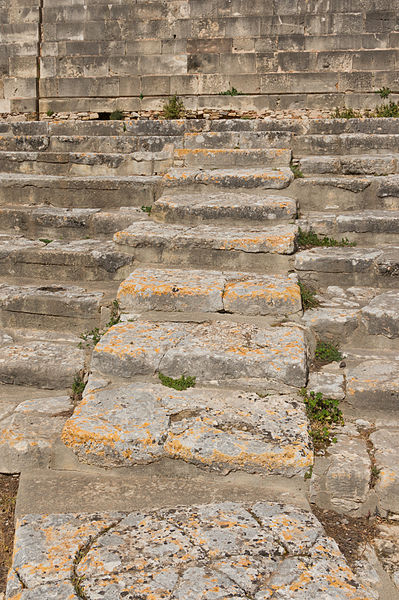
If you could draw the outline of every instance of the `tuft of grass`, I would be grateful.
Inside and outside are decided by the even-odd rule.
[[[339,109],[341,108],[336,107],[335,111],[331,114],[331,118],[342,119],[361,118],[361,113],[351,108],[345,108]]]
[[[240,93],[236,88],[232,87],[230,87],[232,88],[219,93],[219,95],[230,96],[232,96],[243,95],[241,91]]]
[[[48,117],[50,117],[54,115],[54,111],[50,109],[48,109],[46,113]]]
[[[326,364],[333,362],[338,362],[342,361],[343,357],[337,346],[337,345],[327,342],[319,341],[316,346],[315,355],[315,360],[319,365]]]
[[[141,210],[144,212],[145,212],[149,215],[151,215],[152,207],[153,206],[143,206],[145,205],[141,206]]]
[[[109,119],[112,120],[123,120],[124,118],[123,112],[121,110],[117,109],[110,114]]]
[[[159,379],[164,386],[175,389],[180,391],[185,390],[191,387],[194,387],[196,383],[196,377],[182,375],[179,379],[174,379],[163,374],[159,373],[158,375]]]
[[[53,240],[45,238],[39,238],[39,242],[40,241],[45,244],[47,245],[51,243]]]
[[[306,407],[306,413],[309,420],[309,433],[312,439],[314,447],[316,453],[326,448],[332,443],[336,443],[336,439],[330,429],[336,425],[344,425],[344,421],[342,412],[339,407],[339,401],[330,398],[326,398],[320,393],[316,393],[312,391],[308,391],[303,387],[300,392]]]
[[[390,96],[392,92],[390,88],[384,86],[375,92],[378,94],[379,94],[382,99],[386,99]]]
[[[369,484],[369,488],[372,489],[374,488],[379,478],[381,473],[381,469],[380,469],[374,464],[372,464]]]
[[[120,322],[120,310],[119,303],[117,299],[114,299],[112,303],[111,310],[110,318],[108,322],[107,322],[103,331],[103,333],[114,325]]]
[[[164,104],[162,116],[166,119],[178,119],[184,116],[185,109],[183,101],[174,94],[169,100],[169,101]]]
[[[399,118],[399,103],[391,101],[387,104],[382,104],[376,107],[375,111],[372,116],[383,118]]]
[[[72,385],[71,399],[72,399],[74,405],[78,404],[82,399],[83,392],[85,388],[86,384],[85,379],[85,375],[83,370],[75,375]]]
[[[79,348],[83,348],[84,346],[87,348],[93,347],[100,341],[102,334],[99,329],[100,328],[96,327],[89,331],[84,332],[79,336],[85,343],[84,345],[81,341],[79,344]]]
[[[319,306],[320,304],[316,297],[317,292],[311,287],[299,280],[298,283],[300,290],[301,297],[303,310],[307,310],[315,308]]]
[[[290,168],[294,176],[294,179],[303,178],[304,176],[298,164],[292,163],[291,161],[290,166]]]
[[[347,238],[343,238],[339,240],[325,236],[320,236],[315,232],[313,230],[305,231],[300,228],[299,227],[296,241],[299,249],[307,249],[315,247],[352,247],[356,246],[356,242],[350,242]]]

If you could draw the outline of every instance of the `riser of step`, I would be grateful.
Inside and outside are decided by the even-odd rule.
[[[303,135],[292,137],[292,150],[295,157],[302,157],[310,155],[341,155],[386,154],[397,153],[399,145],[399,134],[385,134],[381,135],[375,134],[347,133],[337,135]]]
[[[399,155],[396,154],[378,155],[374,155],[330,156],[312,156],[300,159],[299,163],[299,167],[303,174],[327,174],[360,175],[385,175],[398,173],[399,168]]]
[[[252,168],[257,167],[269,168],[289,166],[291,159],[291,151],[288,149],[255,149],[251,150],[243,149],[226,149],[222,148],[208,149],[183,149],[177,148],[174,153],[174,166],[179,167],[223,168],[239,167],[238,168],[248,167]]]
[[[274,189],[279,190],[288,187],[294,178],[293,174],[289,168],[283,167],[279,169],[248,168],[246,169],[207,169],[189,168],[185,169],[177,168],[169,169],[167,173],[163,178],[164,185],[168,188],[184,188],[189,190],[197,188],[199,191],[198,185],[206,185],[208,189],[228,188],[239,189]]]
[[[57,281],[63,280],[72,281],[119,281],[131,272],[132,257],[125,253],[121,253],[111,242],[107,242],[92,240],[82,240],[74,242],[52,242],[48,244],[38,241],[32,241],[21,238],[13,239],[3,235],[0,239],[0,262],[2,275],[8,275],[18,278],[34,278]]]
[[[398,407],[399,380],[398,376],[399,368],[399,361],[396,361],[397,353],[395,357],[389,352],[385,357],[382,351],[376,359],[371,357],[361,360],[350,360],[350,364],[346,375],[346,401],[358,410],[374,411],[389,411],[392,415],[392,411],[397,411]],[[356,349],[349,356],[356,355]]]
[[[265,192],[251,193],[246,193],[239,190],[235,192],[231,191],[208,192],[204,189],[203,193],[199,192],[172,194],[166,193],[155,202],[150,215],[157,222],[194,224],[209,223],[218,223],[222,225],[243,224],[252,223],[257,226],[261,224],[275,224],[296,219],[297,205],[294,199],[283,196],[274,196]]]
[[[285,149],[290,148],[292,136],[291,132],[275,131],[256,131],[258,132],[247,131],[237,132],[227,131],[221,132],[189,132],[184,134],[183,143],[185,149],[224,149],[228,148],[237,149],[267,149],[274,148]]]
[[[77,178],[33,175],[24,175],[0,174],[0,206],[9,205],[34,204],[39,205],[46,204],[67,208],[111,208],[128,206],[139,207],[143,205],[151,205],[160,194],[161,177],[81,177]]]
[[[295,268],[299,278],[319,288],[335,285],[340,287],[369,286],[390,289],[398,287],[399,278],[399,247],[380,248],[317,248],[300,252],[295,255]]]
[[[337,214],[329,213],[309,213],[303,216],[296,224],[304,231],[314,231],[320,236],[333,237],[339,241],[343,237],[358,244],[371,247],[375,244],[393,243],[397,243],[399,231],[399,211],[383,211],[379,210],[373,211],[364,210],[364,211]]]
[[[120,176],[149,176],[164,173],[173,163],[173,158],[150,153],[141,153],[129,155],[115,154],[73,153],[62,153],[0,152],[0,171],[4,173],[17,173],[38,175],[71,176],[105,176],[113,174]]]
[[[192,228],[187,226],[150,223],[139,223],[115,234],[114,239],[118,247],[124,252],[128,252],[141,264],[157,264],[219,269],[277,272],[287,269],[290,261],[289,256],[294,252],[297,229],[294,225],[282,225],[266,228],[232,228],[227,232],[216,226],[205,225]]]
[[[148,216],[139,208],[122,209],[114,212],[103,212],[98,209],[63,209],[51,207],[36,207],[26,206],[17,208],[11,207],[0,208],[0,232],[8,233],[14,231],[36,240],[40,238],[54,240],[78,240],[87,238],[108,239],[121,228],[125,228],[138,221],[148,220]]]

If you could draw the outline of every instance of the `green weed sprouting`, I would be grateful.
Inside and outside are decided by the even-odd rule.
[[[342,412],[339,407],[339,400],[324,397],[322,393],[316,393],[312,391],[308,392],[305,387],[299,390],[304,402],[307,416],[310,422],[309,429],[309,433],[313,441],[314,449],[316,453],[324,449],[332,443],[336,443],[336,438],[332,433],[331,428],[337,425],[344,425],[344,421]]]
[[[158,375],[159,379],[164,386],[175,389],[180,391],[185,390],[191,387],[194,387],[196,383],[196,377],[182,375],[179,379],[174,379],[163,374],[159,373]]]
[[[183,101],[174,94],[169,100],[169,101],[164,104],[162,116],[166,119],[178,119],[184,116],[185,109]]]
[[[312,230],[306,231],[303,230],[299,227],[296,239],[297,247],[302,250],[317,247],[352,247],[356,246],[356,242],[350,242],[347,238],[343,238],[339,240],[325,236],[321,236]]]
[[[316,362],[326,364],[333,362],[339,362],[344,358],[336,345],[328,342],[319,341],[316,346],[315,354],[315,358]]]
[[[303,310],[307,310],[312,309],[318,307],[320,304],[316,297],[317,292],[311,287],[306,284],[300,280],[298,280],[298,285],[300,289]]]

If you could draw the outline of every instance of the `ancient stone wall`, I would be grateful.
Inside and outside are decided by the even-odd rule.
[[[38,89],[41,111],[108,111],[116,109],[136,111],[158,108],[170,93],[185,96],[185,105],[193,110],[208,106],[231,106],[252,109],[332,108],[338,104],[371,109],[380,98],[374,92],[384,86],[399,93],[397,70],[399,51],[398,0],[147,0],[10,0],[2,9],[0,58],[3,76],[4,98],[0,103],[0,110],[31,110],[36,93],[36,76],[40,79]],[[233,88],[242,94],[232,97],[220,94]],[[37,51],[40,57],[38,73],[35,58]]]

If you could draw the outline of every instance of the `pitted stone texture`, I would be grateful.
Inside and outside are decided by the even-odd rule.
[[[317,308],[305,312],[303,316],[303,320],[307,327],[311,328],[319,338],[336,340],[347,340],[350,335],[355,331],[359,324],[358,315],[358,310],[348,309],[343,308],[339,309],[331,308]]]
[[[368,271],[377,259],[383,252],[378,249],[353,248],[349,247],[347,248],[314,248],[297,253],[295,257],[295,268],[299,271],[319,271],[329,273],[344,273],[361,272]]]
[[[356,366],[348,368],[347,372],[346,383],[347,401],[357,407],[364,407],[379,410],[395,410],[398,408],[399,396],[399,361],[386,360],[371,360],[365,361]]]
[[[177,148],[174,153],[174,157],[176,166],[209,168],[254,167],[272,167],[276,168],[289,165],[291,158],[291,150],[282,148],[250,149],[228,148]]]
[[[59,438],[64,424],[67,418],[71,413],[73,408],[71,399],[66,396],[50,398],[41,398],[25,401],[16,406],[11,414],[5,418],[0,418],[0,471],[14,473],[29,468],[48,468],[50,463],[53,444]]]
[[[311,483],[310,500],[323,508],[327,507],[335,512],[353,515],[367,514],[370,510],[369,500],[370,492],[371,463],[368,453],[365,439],[340,433],[337,437],[337,443],[329,446],[327,457],[318,461]]]
[[[14,560],[7,591],[7,600],[39,599],[40,587],[58,583],[68,589],[73,557],[78,556],[75,572],[87,599],[136,597],[146,600],[221,600],[228,597],[238,600],[275,598],[279,600],[307,600],[311,598],[330,598],[336,600],[371,600],[365,589],[347,565],[335,542],[326,536],[320,524],[312,514],[289,506],[263,502],[254,505],[227,502],[216,504],[153,512],[116,515],[29,515],[17,523]],[[27,588],[18,587],[16,572]],[[78,549],[85,547],[85,553],[78,555]],[[65,594],[60,599],[74,598]]]
[[[180,377],[183,373],[197,377],[197,382],[222,381],[240,381],[257,380],[283,383],[291,386],[302,387],[306,381],[306,347],[303,333],[299,328],[287,327],[268,328],[222,321],[202,324],[166,322],[160,323],[138,321],[133,323],[123,323],[115,325],[104,335],[93,351],[92,367],[107,375],[114,374],[126,378],[138,375],[154,374],[159,371],[169,376]]]
[[[296,202],[294,199],[282,196],[276,196],[245,193],[239,192],[235,193],[227,192],[195,192],[191,193],[180,193],[176,195],[165,194],[155,202],[151,215],[155,220],[171,222],[189,222],[193,223],[208,222],[216,219],[232,221],[263,222],[295,219],[297,210]]]
[[[163,177],[163,181],[166,187],[171,187],[192,186],[198,184],[204,184],[218,187],[254,189],[254,188],[269,189],[282,189],[287,187],[292,182],[294,178],[293,174],[289,168],[283,168],[276,170],[260,168],[236,169],[211,169],[205,170],[193,169],[170,169]]]
[[[375,297],[361,312],[363,321],[366,327],[367,332],[372,335],[382,335],[391,339],[399,337],[399,292],[394,291],[390,291]]]
[[[376,467],[380,470],[375,486],[375,490],[378,496],[380,513],[385,515],[394,514],[399,515],[399,429],[395,428],[379,428],[369,436],[374,448],[374,455]]]
[[[33,341],[17,342],[9,340],[2,345],[0,355],[0,382],[11,384],[33,386],[51,389],[62,389],[70,386],[76,373],[84,367],[84,351],[74,346],[66,344],[40,341]]]
[[[268,228],[256,227],[232,227],[227,230],[216,226],[208,225],[200,225],[191,228],[183,225],[163,224],[152,222],[136,223],[122,231],[117,232],[113,238],[116,243],[134,248],[141,247],[155,247],[160,252],[174,251],[178,250],[194,252],[200,250],[207,250],[232,251],[249,253],[292,254],[295,249],[295,239],[297,228],[293,225],[276,225]]]
[[[210,271],[169,269],[136,269],[120,286],[118,292],[118,300],[122,311],[171,311],[214,312],[223,311],[251,315],[287,315],[301,312],[300,290],[295,277],[258,275],[239,273]]]
[[[174,391],[159,385],[136,384],[114,390],[97,391],[86,395],[64,427],[63,440],[78,456],[81,461],[102,466],[126,466],[149,463],[164,457],[181,460],[219,471],[241,470],[266,474],[270,473],[288,476],[303,474],[312,463],[313,458],[307,431],[307,421],[302,403],[292,396],[270,396],[263,398],[253,393],[207,389],[191,389],[184,391]]]
[[[379,558],[384,568],[389,574],[399,593],[399,551],[398,547],[399,531],[399,525],[395,524],[381,523],[378,527],[378,532],[376,537],[374,540],[374,544]]]
[[[343,374],[329,372],[323,371],[315,372],[309,374],[308,389],[316,393],[322,393],[327,398],[341,400],[345,398],[345,383]]]

